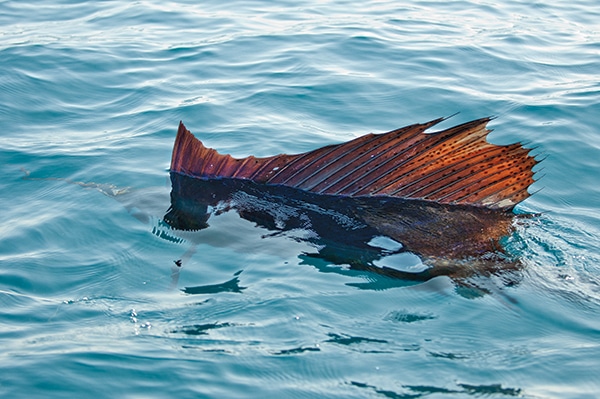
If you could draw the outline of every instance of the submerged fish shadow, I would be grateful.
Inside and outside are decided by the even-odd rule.
[[[418,283],[440,276],[448,276],[456,282],[465,296],[477,296],[490,292],[471,280],[474,276],[500,276],[504,286],[519,283],[521,263],[504,252],[501,245],[501,238],[511,233],[514,217],[513,213],[470,206],[449,206],[426,201],[376,197],[354,198],[316,194],[284,186],[258,184],[248,180],[223,178],[217,179],[199,179],[172,172],[171,205],[163,220],[174,229],[191,231],[209,228],[209,220],[212,216],[231,211],[273,233],[268,235],[285,235],[309,244],[315,251],[300,254],[303,263],[311,265],[323,272],[332,272],[351,275],[368,274],[370,282],[353,285],[363,289],[381,289]],[[188,293],[198,293],[191,286]]]

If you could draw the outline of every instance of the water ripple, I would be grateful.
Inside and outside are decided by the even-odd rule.
[[[77,2],[59,0],[42,3],[0,1],[0,158],[3,162],[0,192],[4,216],[0,231],[0,339],[5,347],[0,368],[1,397],[46,397],[48,393],[85,397],[91,391],[113,396],[184,397],[435,397],[586,397],[598,392],[600,273],[598,160],[600,96],[597,66],[600,10],[591,0],[560,2],[362,2],[339,1],[217,2]],[[222,213],[209,220],[210,228],[195,232],[175,231],[160,222],[169,205],[168,166],[177,123],[181,120],[208,145],[237,156],[294,153],[460,112],[450,123],[496,114],[490,140],[501,145],[524,140],[543,160],[543,178],[532,186],[537,193],[518,207],[519,212],[542,213],[519,224],[505,246],[525,263],[519,279],[509,287],[496,275],[462,287],[443,277],[419,284],[358,271],[309,256],[315,248],[293,235],[278,235],[234,215]]]

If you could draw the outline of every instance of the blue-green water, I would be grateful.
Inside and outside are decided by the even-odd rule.
[[[596,0],[539,2],[495,1],[431,2],[261,1],[217,2],[113,1],[83,2],[54,0],[45,2],[0,1],[0,194],[3,216],[0,233],[0,397],[87,397],[242,398],[349,397],[414,398],[468,397],[595,398],[600,390],[600,11]],[[542,212],[541,216],[520,225],[505,245],[526,264],[519,283],[509,287],[493,276],[477,280],[491,294],[468,296],[445,276],[420,284],[410,284],[304,256],[314,248],[287,235],[276,235],[229,212],[212,218],[208,229],[167,239],[156,234],[169,203],[168,165],[179,119],[210,146],[237,156],[294,153],[456,113],[450,124],[495,114],[489,141],[500,144],[524,141],[543,159],[532,197],[519,205],[518,212]],[[101,184],[103,189],[130,187],[130,192],[115,198],[68,181]],[[187,260],[177,275],[173,275],[173,260]],[[134,216],[151,215],[144,223]]]

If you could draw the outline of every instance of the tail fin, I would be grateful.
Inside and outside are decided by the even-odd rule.
[[[199,178],[239,178],[272,185],[284,185],[316,193],[354,197],[371,196],[385,196],[434,201],[438,203],[470,205],[496,209],[509,210],[529,196],[527,189],[534,181],[532,168],[537,162],[521,144],[499,146],[486,142],[488,118],[475,120],[432,134],[424,132],[444,119],[440,118],[426,123],[412,125],[382,134],[368,134],[342,144],[332,145],[297,155],[284,154],[263,158],[251,156],[240,159],[220,154],[216,150],[207,148],[180,123],[172,157],[171,171]]]

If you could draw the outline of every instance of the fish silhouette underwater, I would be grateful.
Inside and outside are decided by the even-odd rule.
[[[252,156],[236,158],[206,147],[181,122],[175,140],[170,168],[171,184],[171,207],[164,217],[166,223],[177,230],[198,230],[206,228],[212,214],[233,210],[245,219],[276,233],[303,231],[302,239],[314,244],[317,252],[305,256],[315,256],[337,264],[348,264],[353,268],[372,271],[388,276],[421,281],[444,275],[459,280],[482,274],[487,275],[521,269],[521,262],[503,250],[502,240],[513,232],[516,219],[526,217],[513,212],[515,206],[530,196],[528,189],[535,180],[533,168],[538,162],[522,144],[496,145],[486,142],[488,118],[478,119],[433,133],[425,132],[446,118],[440,118],[426,123],[416,124],[381,134],[368,134],[346,142],[295,155],[284,154],[260,158]],[[382,238],[389,243],[384,252],[416,254],[423,266],[415,272],[377,264],[382,252],[372,250]]]

